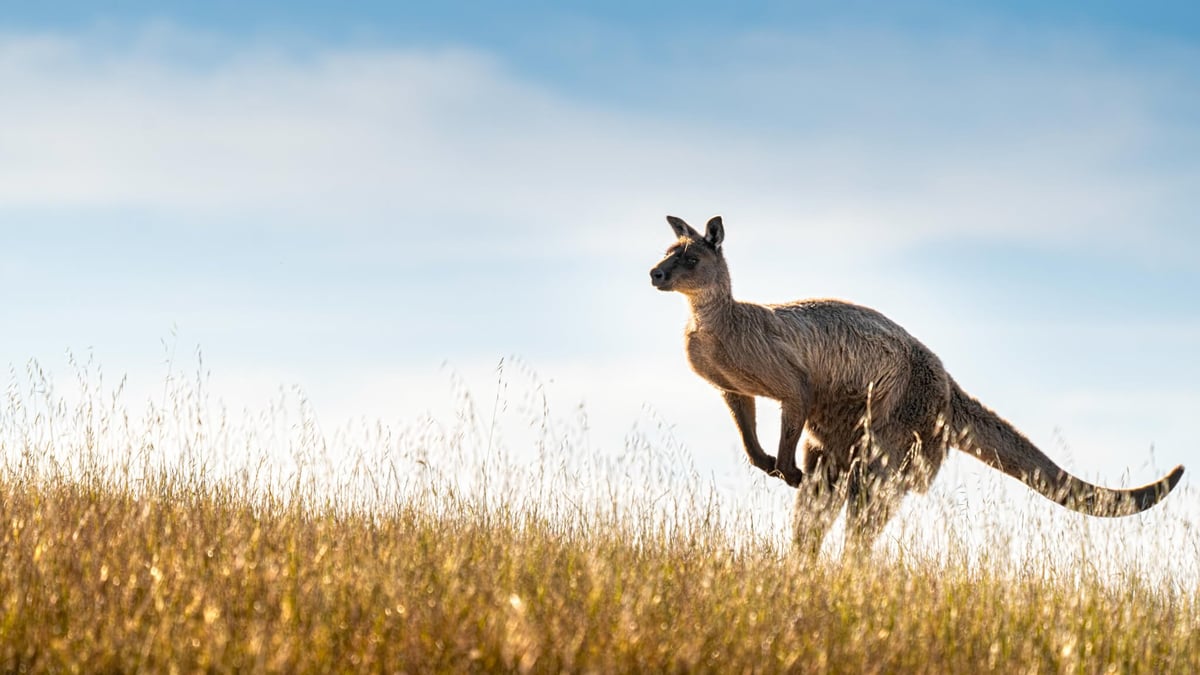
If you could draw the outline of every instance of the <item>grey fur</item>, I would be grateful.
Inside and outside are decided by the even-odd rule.
[[[721,249],[725,231],[720,216],[711,219],[703,236],[679,218],[667,217],[678,238],[650,274],[657,289],[684,293],[692,309],[684,340],[691,368],[721,391],[740,433],[750,463],[797,488],[793,535],[798,546],[814,555],[843,503],[848,503],[847,547],[866,551],[887,522],[900,499],[910,490],[925,493],[952,446],[1019,480],[1060,505],[1094,516],[1126,516],[1152,507],[1176,486],[1184,470],[1180,465],[1159,481],[1137,488],[1121,490],[1092,485],[1064,471],[1006,421],[965,393],[945,370],[937,356],[898,325],[873,309],[835,300],[810,300],[768,305],[736,301],[732,295],[729,271]],[[781,430],[777,456],[768,455],[757,438],[754,397],[776,399],[781,405]],[[795,454],[802,439],[799,466]]]

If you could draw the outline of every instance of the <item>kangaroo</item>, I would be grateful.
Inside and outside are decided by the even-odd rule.
[[[960,388],[931,350],[881,313],[852,303],[821,298],[782,304],[759,304],[735,300],[723,251],[724,227],[720,215],[709,220],[703,236],[678,217],[666,217],[678,239],[649,273],[654,288],[684,294],[692,312],[685,333],[685,348],[692,369],[722,392],[751,464],[797,488],[792,534],[796,545],[814,556],[844,503],[847,509],[847,551],[867,551],[907,491],[926,492],[951,446],[1020,481],[1052,501],[1087,515],[1113,517],[1145,511],[1163,499],[1178,483],[1185,469],[1179,465],[1159,481],[1131,489],[1112,489],[1090,484],[1064,471],[1014,427]],[[755,397],[775,399],[781,406],[781,429],[777,455],[773,458],[761,445],[756,432]],[[795,454],[802,439],[799,463]]]

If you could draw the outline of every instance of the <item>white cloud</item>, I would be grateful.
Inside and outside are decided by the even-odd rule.
[[[0,37],[0,85],[6,93],[0,116],[0,208],[136,208],[186,215],[189,220],[239,219],[338,227],[353,223],[466,223],[470,235],[485,218],[511,229],[523,240],[564,239],[560,226],[607,226],[582,236],[589,245],[611,248],[614,233],[628,237],[666,208],[730,213],[772,235],[798,227],[814,245],[835,246],[850,239],[865,249],[965,233],[1041,240],[1114,237],[1124,242],[1181,189],[1154,170],[1135,174],[1120,165],[1168,130],[1153,115],[1165,86],[1144,84],[1142,71],[1108,70],[1103,55],[1048,51],[1030,56],[989,43],[923,45],[869,34],[795,38],[796,47],[758,37],[731,41],[726,65],[702,71],[677,64],[649,68],[642,78],[680,97],[675,109],[639,110],[584,103],[585,97],[525,80],[488,55],[466,50],[324,49],[300,56],[241,46],[197,64],[173,57],[158,26],[124,50],[66,37]],[[723,106],[724,116],[704,115],[704,106]]]

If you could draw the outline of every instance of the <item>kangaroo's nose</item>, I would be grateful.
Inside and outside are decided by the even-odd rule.
[[[666,276],[665,272],[660,269],[656,268],[650,271],[650,275],[653,282],[660,282],[664,280]]]

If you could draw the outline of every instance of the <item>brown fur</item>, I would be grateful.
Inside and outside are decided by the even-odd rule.
[[[654,287],[685,294],[693,310],[684,337],[691,368],[721,391],[734,419],[751,464],[797,488],[793,535],[798,546],[815,554],[843,502],[848,502],[848,546],[861,551],[869,547],[907,490],[925,492],[952,446],[1023,482],[1054,502],[1097,517],[1125,515],[1151,508],[1176,486],[1184,470],[1180,465],[1159,481],[1135,489],[1119,490],[1096,486],[1069,475],[1008,423],[967,394],[950,377],[935,354],[899,326],[874,310],[836,300],[809,300],[773,305],[739,302],[732,297],[729,271],[721,249],[725,231],[720,216],[710,220],[703,236],[678,218],[667,217],[678,239],[650,274]],[[762,448],[756,432],[755,397],[775,399],[781,406],[781,434],[775,458]],[[795,454],[802,439],[799,465]]]

